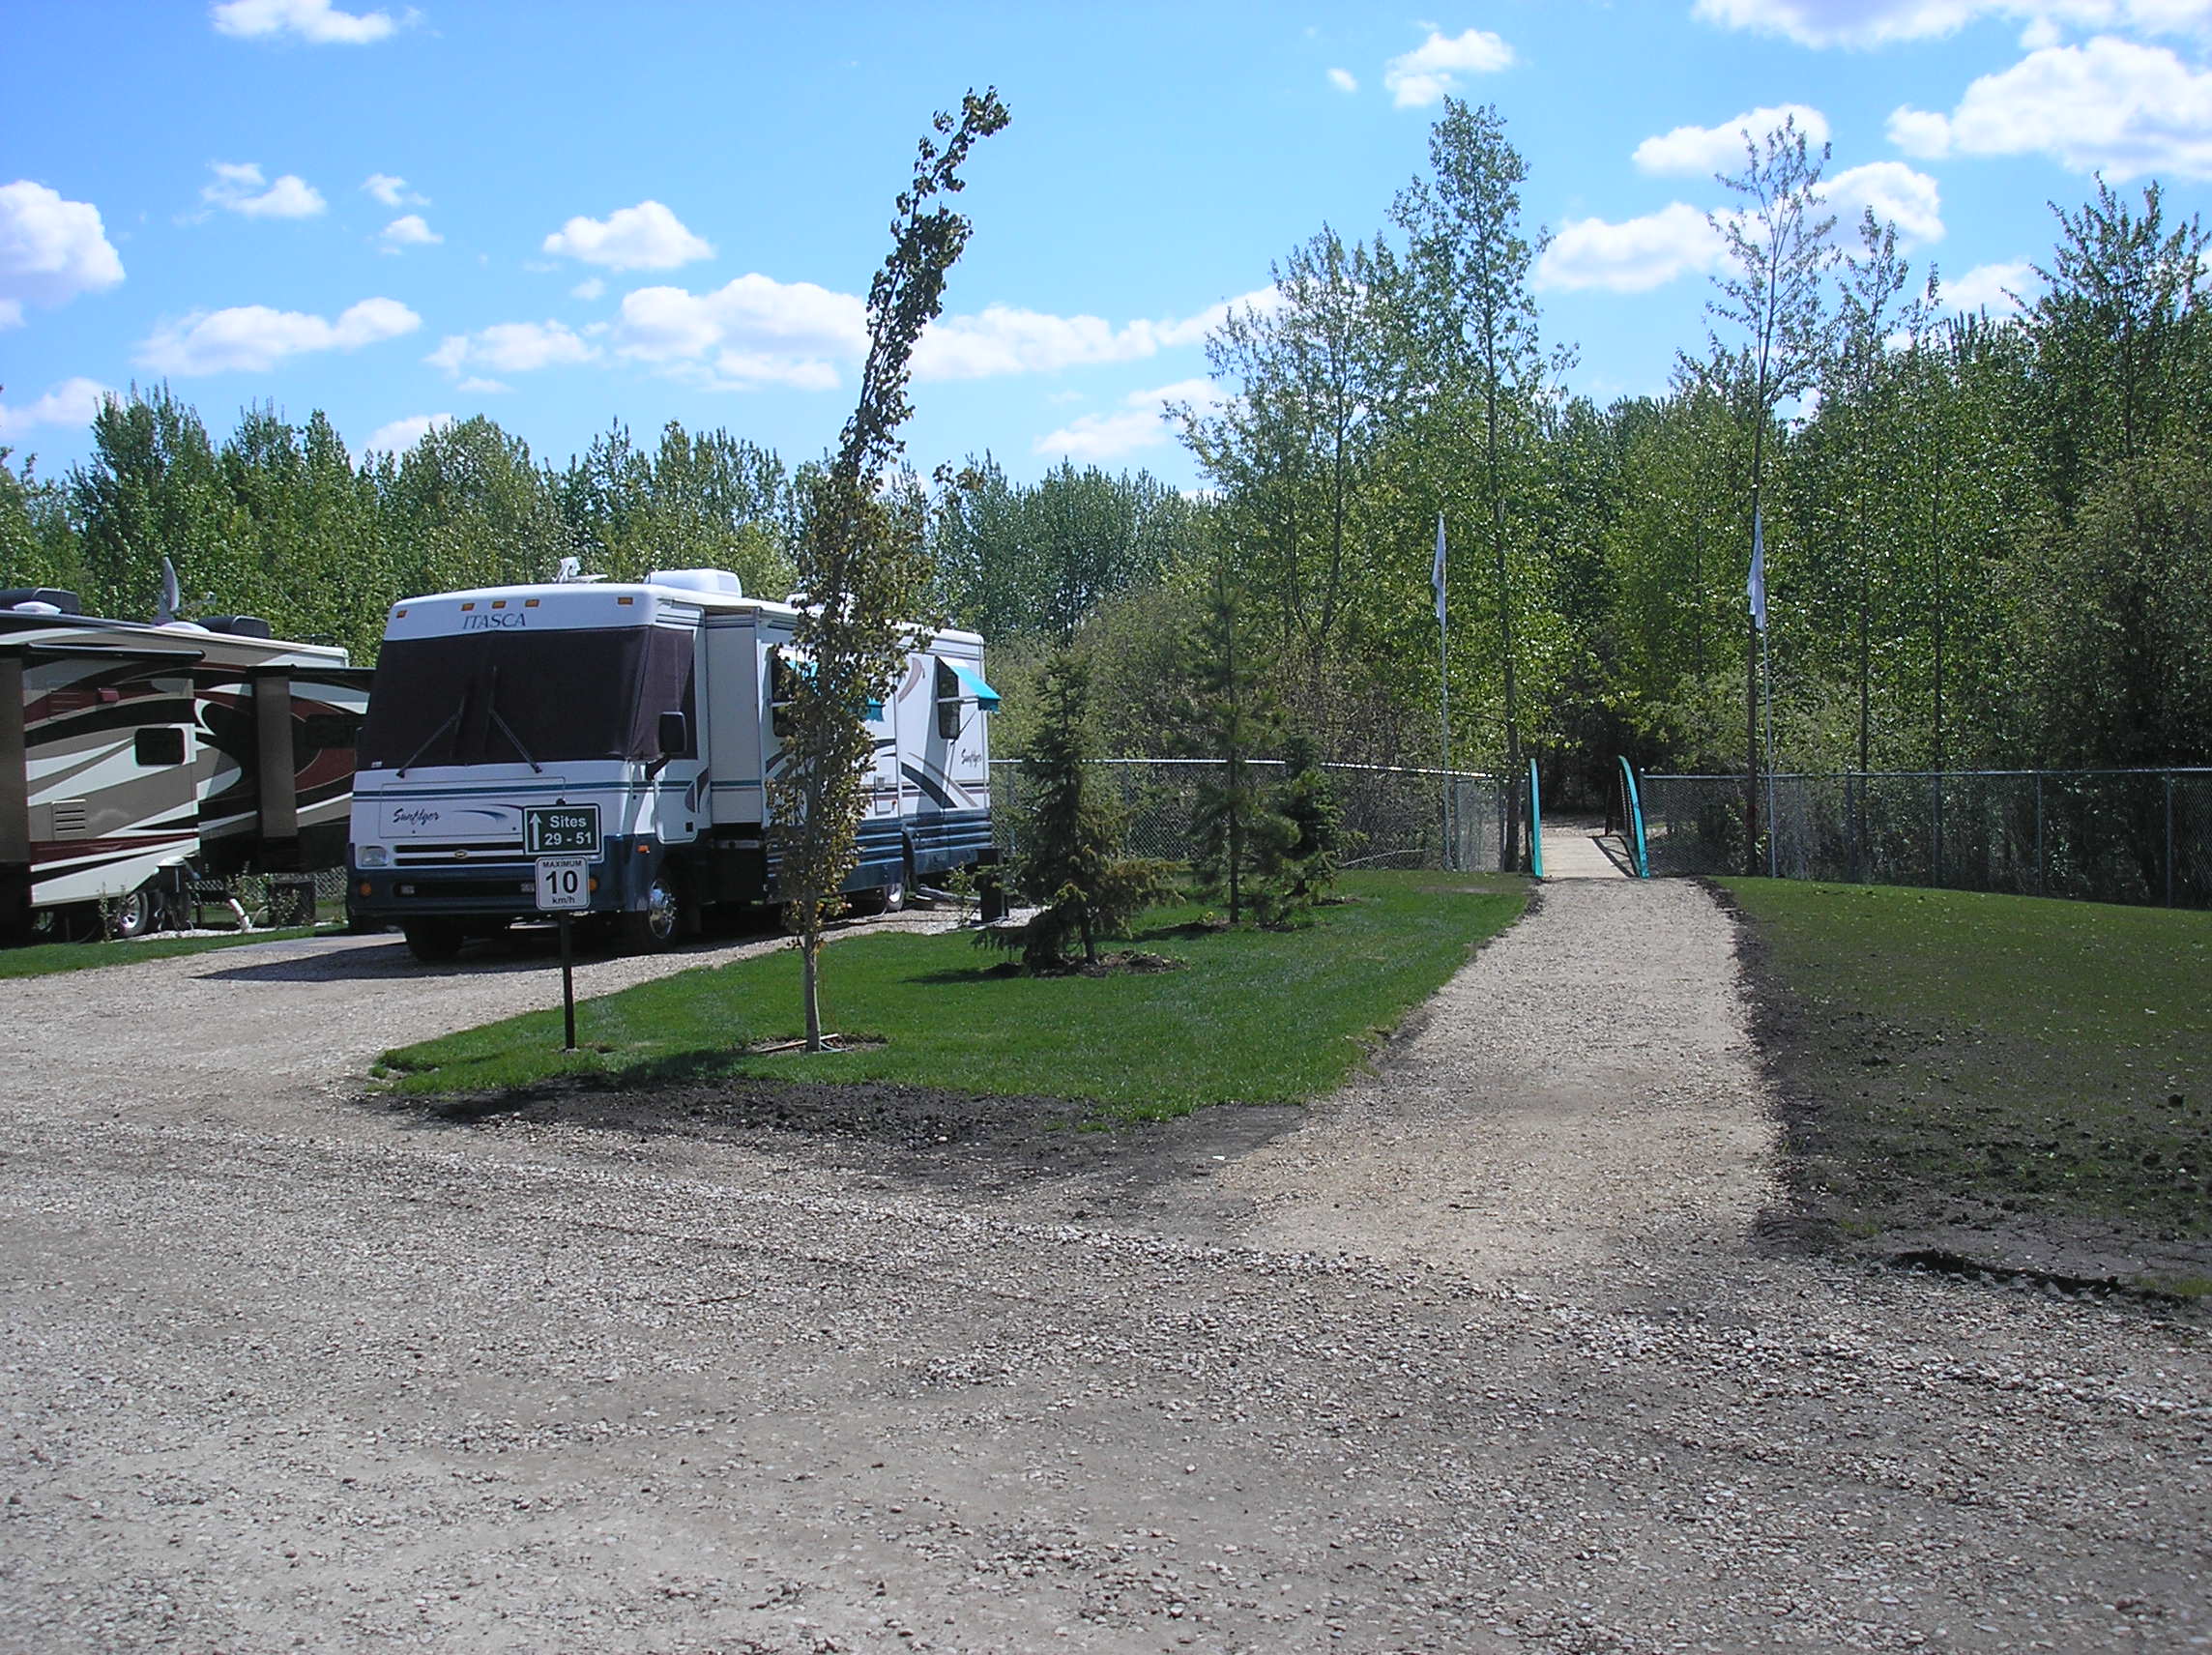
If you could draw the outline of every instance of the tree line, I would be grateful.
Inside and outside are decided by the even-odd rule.
[[[1147,474],[1062,465],[1025,484],[986,453],[928,479],[898,469],[879,493],[926,552],[925,607],[990,639],[1006,753],[1033,733],[1046,662],[1063,648],[1082,655],[1096,750],[1131,756],[1191,747],[1190,682],[1228,609],[1277,716],[1266,740],[1301,732],[1331,761],[1436,763],[1441,687],[1430,565],[1440,517],[1446,528],[1453,765],[1505,770],[1536,752],[1571,791],[1626,753],[1644,767],[1742,770],[1749,760],[1747,573],[1756,521],[1767,573],[1776,763],[1806,769],[2177,765],[2212,759],[2212,326],[2204,302],[2206,232],[2149,187],[2053,210],[2054,245],[2016,312],[1951,314],[1936,271],[1911,269],[1888,225],[1839,226],[1822,206],[1825,157],[1792,128],[1747,137],[1701,347],[1682,351],[1668,390],[1601,406],[1565,389],[1575,353],[1546,338],[1533,272],[1546,238],[1521,206],[1528,172],[1497,110],[1448,100],[1427,160],[1362,240],[1324,225],[1272,265],[1272,303],[1229,316],[1207,344],[1220,400],[1177,411],[1207,487],[1188,497]],[[0,454],[0,584],[71,586],[101,613],[151,615],[167,555],[189,596],[372,656],[388,603],[406,593],[548,576],[563,555],[618,579],[695,563],[734,568],[751,589],[780,597],[793,584],[822,461],[794,466],[742,438],[671,426],[646,444],[618,424],[558,467],[484,418],[431,428],[403,452],[354,458],[319,412],[300,424],[252,407],[218,445],[192,409],[160,386],[102,408],[90,458],[50,480]]]

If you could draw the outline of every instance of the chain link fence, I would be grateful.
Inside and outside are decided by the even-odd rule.
[[[1758,871],[1797,879],[1956,888],[2143,905],[2212,908],[2212,768],[2185,769],[1775,774],[1770,810],[1762,783],[1761,812],[1767,820]],[[1650,774],[1640,777],[1650,866],[1654,875],[1744,872],[1744,776]]]
[[[1499,868],[1504,811],[1514,806],[1513,793],[1487,775],[1410,768],[1324,764],[1342,816],[1341,866],[1421,868],[1495,871]],[[1126,815],[1125,850],[1132,856],[1180,862],[1196,856],[1195,812],[1203,784],[1225,768],[1221,760],[1092,760]],[[1018,857],[1020,825],[1026,818],[1023,760],[993,761],[994,814],[1003,852]],[[1263,784],[1284,772],[1281,761],[1252,761]]]

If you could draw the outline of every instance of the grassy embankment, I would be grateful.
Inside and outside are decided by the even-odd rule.
[[[142,962],[251,944],[308,937],[318,933],[306,927],[194,937],[158,937],[146,940],[41,944],[0,949],[0,979],[40,975]]]
[[[1790,1108],[1792,1168],[1811,1211],[1850,1238],[1880,1244],[1886,1235],[2041,1228],[2056,1235],[2127,1234],[2190,1250],[2212,1241],[2212,915],[1959,892],[1729,879],[1721,882],[1753,924],[1752,967],[1764,991],[1766,1033]],[[2169,1278],[2159,1285],[2202,1293],[2212,1281]]]
[[[578,1005],[578,1054],[563,1055],[559,1006],[387,1054],[396,1089],[409,1092],[509,1090],[560,1076],[584,1076],[626,1089],[727,1076],[754,1081],[888,1082],[967,1092],[1087,1099],[1107,1116],[1159,1118],[1210,1103],[1300,1101],[1334,1087],[1368,1047],[1524,911],[1526,886],[1516,879],[1433,874],[1353,874],[1342,882],[1350,902],[1319,910],[1312,924],[1284,932],[1203,930],[1196,906],[1150,914],[1131,945],[1186,962],[1183,970],[1101,976],[1021,977],[964,935],[883,934],[838,943],[824,956],[824,1022],[841,1033],[884,1042],[835,1055],[748,1054],[743,1048],[796,1035],[800,1028],[797,953],[789,949],[662,979]]]

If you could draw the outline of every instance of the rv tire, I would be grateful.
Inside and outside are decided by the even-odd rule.
[[[644,909],[623,915],[619,936],[626,950],[636,952],[659,951],[673,944],[684,929],[682,894],[669,872],[663,871],[652,878]]]
[[[161,913],[161,894],[150,885],[141,887],[116,900],[110,913],[107,926],[115,938],[130,940],[146,936],[158,928]]]

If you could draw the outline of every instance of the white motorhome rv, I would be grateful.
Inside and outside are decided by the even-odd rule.
[[[369,676],[340,649],[275,640],[267,624],[247,615],[149,624],[83,615],[75,594],[52,589],[0,590],[0,937],[18,938],[44,931],[139,935],[181,907],[188,878],[225,881],[242,873],[300,876],[342,863],[357,734],[366,706]],[[293,879],[296,917],[312,917],[311,882]]]
[[[775,867],[768,846],[767,778],[782,760],[775,710],[798,610],[748,596],[727,570],[656,570],[639,585],[572,580],[409,597],[392,608],[362,740],[349,857],[349,908],[357,922],[399,925],[419,959],[451,959],[471,935],[487,935],[536,915],[535,858],[578,854],[592,857],[590,910],[613,921],[631,946],[664,946],[710,907],[775,902]],[[849,892],[895,908],[915,878],[985,859],[992,846],[987,719],[999,700],[983,677],[981,639],[948,629],[920,638],[889,702],[870,718],[878,757]]]

